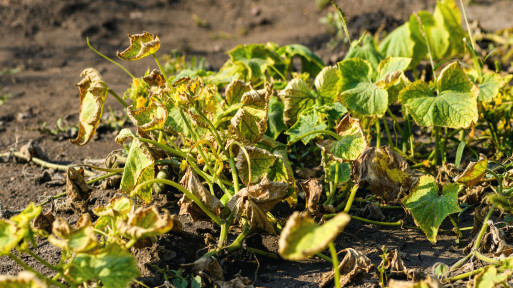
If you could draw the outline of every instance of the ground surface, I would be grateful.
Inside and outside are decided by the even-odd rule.
[[[121,94],[131,80],[116,67],[94,54],[86,45],[86,37],[90,38],[92,45],[114,59],[116,50],[123,50],[128,44],[127,34],[145,31],[158,34],[161,40],[160,55],[174,49],[205,58],[212,68],[218,68],[227,58],[224,52],[241,43],[264,43],[270,41],[281,45],[293,43],[304,44],[320,55],[327,64],[337,61],[345,54],[342,49],[329,50],[326,45],[332,35],[326,33],[327,27],[318,22],[328,11],[316,9],[314,0],[247,1],[223,0],[168,1],[162,0],[135,1],[127,0],[102,1],[68,0],[0,0],[0,70],[19,68],[20,72],[0,78],[0,87],[12,96],[0,108],[0,152],[15,150],[30,140],[36,140],[47,154],[50,161],[63,164],[82,163],[87,159],[102,159],[111,151],[120,147],[114,141],[113,130],[101,129],[93,141],[84,147],[77,147],[67,141],[73,133],[60,132],[56,135],[47,132],[41,127],[55,128],[59,117],[70,125],[76,125],[79,105],[78,90],[73,84],[80,81],[80,72],[86,67],[95,67],[103,76],[111,88]],[[422,233],[415,230],[385,229],[353,221],[336,242],[338,249],[352,247],[367,254],[375,265],[379,264],[380,247],[385,244],[388,249],[398,249],[406,255],[405,264],[410,267],[430,268],[435,262],[452,263],[461,256],[462,250],[468,242],[462,241],[457,245],[453,233],[442,233],[436,246],[431,245]],[[239,272],[255,281],[255,286],[272,287],[317,287],[317,279],[330,270],[330,266],[319,259],[298,263],[272,261],[242,253],[229,258],[224,262],[227,279]],[[39,202],[42,196],[58,194],[64,190],[62,172],[51,173],[53,182],[41,184],[38,178],[42,172],[40,167],[11,161],[0,161],[0,202],[5,209],[15,210],[23,208],[31,201]],[[359,1],[342,1],[341,7],[347,14],[351,33],[355,36],[365,29],[374,31],[384,24],[388,30],[401,23],[413,12],[421,9],[432,10],[435,2],[431,0],[363,0]],[[177,268],[178,264],[192,261],[204,246],[203,239],[206,232],[215,235],[219,232],[207,224],[194,224],[183,216],[185,232],[177,235],[165,235],[151,248],[138,252],[140,262]],[[491,1],[476,1],[468,10],[470,20],[479,20],[484,29],[493,30],[513,26],[511,1]],[[151,286],[162,284],[162,275],[147,264],[142,280]],[[135,74],[139,75],[155,64],[149,59],[125,65]],[[277,251],[277,237],[265,235],[262,239],[248,239],[272,251]],[[0,274],[13,274],[20,269],[6,258],[0,258]],[[40,243],[38,250],[50,260],[57,260],[60,256],[46,243]],[[96,188],[94,196],[100,202],[109,200],[113,192]],[[194,13],[209,24],[207,28],[198,27],[191,18]],[[121,106],[109,99],[104,110],[121,111]],[[354,285],[376,286],[377,279],[369,277]],[[392,213],[386,215],[389,220],[398,220],[404,216]],[[63,211],[60,215],[73,221],[77,216]],[[168,208],[177,212],[175,204],[167,204]]]

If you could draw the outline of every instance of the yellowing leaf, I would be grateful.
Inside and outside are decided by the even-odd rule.
[[[239,80],[233,80],[226,88],[225,96],[226,95],[225,101],[228,106],[241,102],[242,97],[244,93],[248,92],[252,89],[250,84],[244,82]]]
[[[95,247],[98,243],[98,241],[91,225],[91,220],[89,214],[86,213],[81,216],[73,229],[64,219],[57,217],[53,224],[52,233],[47,240],[55,246],[67,251],[70,250],[76,252],[83,252],[88,251]]]
[[[6,255],[10,253],[13,248],[15,248],[19,241],[23,238],[23,234],[17,233],[17,229],[16,224],[12,222],[4,219],[0,219],[0,255]]]
[[[124,192],[129,193],[134,189],[134,187],[148,180],[154,179],[155,176],[154,159],[149,150],[148,145],[135,138],[132,141],[131,145],[125,165],[121,182],[121,188]],[[149,185],[138,190],[137,196],[146,203],[150,202],[152,194],[152,185]]]
[[[27,271],[21,271],[17,276],[5,275],[0,275],[0,286],[4,288],[48,288],[47,284],[43,281],[39,280],[35,274],[31,272]]]
[[[161,235],[167,232],[173,228],[173,219],[167,210],[164,210],[164,214],[160,215],[155,205],[150,207],[141,207],[129,214],[128,221],[120,220],[117,225],[117,228],[120,233],[125,236],[132,239],[138,239]]]
[[[473,285],[474,288],[493,288],[498,286],[502,283],[507,283],[507,281],[511,279],[513,272],[511,269],[505,271],[501,273],[498,270],[494,265],[490,265],[485,267],[481,273],[480,273],[474,278]]]
[[[431,243],[436,244],[436,237],[440,226],[445,218],[451,214],[462,211],[458,204],[458,191],[460,186],[456,184],[447,184],[443,187],[440,197],[437,183],[432,176],[421,176],[417,184],[409,195],[402,200],[403,204],[412,215],[417,226],[422,229]]]
[[[136,109],[132,106],[127,107],[127,114],[131,120],[137,128],[143,131],[147,131],[159,129],[163,129],[166,120],[168,116],[168,113],[165,107],[161,104],[151,99],[147,107],[143,107],[139,109]]]
[[[78,134],[76,140],[70,140],[70,142],[76,145],[84,145],[88,143],[93,136],[101,118],[104,104],[108,91],[108,87],[99,73],[94,68],[88,68],[81,72],[80,76],[85,78],[82,81],[75,85],[79,87],[80,93],[79,128]]]
[[[303,215],[298,212],[294,212],[289,218],[280,236],[279,245],[279,253],[284,259],[291,260],[304,260],[326,249],[329,245],[347,225],[351,218],[345,213],[340,213],[320,226],[311,219],[308,215],[304,214]]]
[[[137,265],[136,259],[128,252],[116,244],[111,244],[104,248],[93,254],[79,253],[72,261],[67,273],[78,285],[87,281],[96,281],[101,280],[104,287],[109,288],[126,288],[136,277],[140,275]]]
[[[315,101],[316,96],[309,86],[307,82],[301,79],[295,78],[289,82],[284,90],[280,91],[279,95],[282,100],[284,104],[284,119],[285,123],[290,126],[297,122],[297,118],[301,111],[313,105]]]
[[[160,47],[160,41],[159,37],[154,35],[147,32],[143,32],[143,34],[138,34],[128,35],[130,41],[130,45],[127,49],[122,52],[117,52],[117,56],[123,60],[132,61],[141,59],[145,57],[156,53]]]
[[[255,147],[250,147],[246,146],[245,148],[249,155],[250,163],[248,163],[245,153],[240,149],[237,158],[237,162],[236,167],[238,171],[239,176],[244,184],[250,184],[258,183],[261,178],[269,169],[274,163],[277,157],[269,152],[267,150]],[[249,178],[251,174],[251,183]]]
[[[455,178],[454,181],[465,185],[470,188],[477,184],[485,175],[487,167],[487,157],[481,153],[477,162],[470,162],[469,164],[463,173]]]
[[[341,162],[355,160],[364,150],[368,146],[365,135],[363,131],[359,120],[346,115],[340,122],[336,128],[338,133],[341,137],[341,139],[336,141],[327,139],[325,140],[319,141],[317,145],[319,146],[335,159]]]

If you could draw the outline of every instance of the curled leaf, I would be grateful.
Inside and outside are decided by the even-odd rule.
[[[321,216],[317,206],[322,194],[322,182],[317,178],[312,178],[304,182],[300,183],[301,187],[305,193],[307,201],[307,209],[310,214],[316,217]]]
[[[77,171],[74,167],[69,167],[67,171],[66,186],[66,192],[67,202],[69,206],[73,209],[83,213],[88,211],[89,200],[91,193],[91,189],[86,182],[84,178],[84,170],[81,166]]]
[[[64,250],[71,250],[75,252],[81,252],[88,251],[95,247],[98,243],[98,241],[91,225],[91,220],[89,214],[86,213],[81,216],[74,227],[71,227],[64,219],[57,217],[53,224],[52,233],[48,239],[50,243]]]
[[[413,180],[410,176],[409,166],[405,159],[400,155],[392,150],[387,146],[383,146],[379,148],[371,147],[367,147],[364,151],[353,163],[351,176],[353,181],[362,187],[364,182],[369,184],[371,190],[374,194],[388,202],[392,202],[398,199],[400,196],[401,189],[409,191]]]
[[[337,134],[341,136],[340,140],[333,141],[329,139],[320,141],[316,144],[322,148],[329,155],[341,162],[354,160],[360,156],[360,155],[368,145],[366,139],[366,137],[364,133],[359,120],[351,117],[350,115],[346,115],[340,122],[336,128]]]
[[[173,228],[173,219],[167,210],[164,210],[164,214],[160,215],[155,205],[150,207],[140,207],[129,215],[127,223],[123,220],[118,222],[117,228],[120,233],[125,236],[132,239],[138,239],[161,235],[167,232]]]
[[[180,182],[180,184],[194,195],[212,212],[217,215],[223,207],[222,203],[205,188],[201,183],[197,177],[193,172],[191,168],[188,169],[183,177]],[[184,194],[179,202],[180,208],[180,215],[189,214],[194,221],[205,219],[210,219],[201,208],[200,208],[189,198]]]
[[[17,276],[5,275],[0,275],[0,286],[6,288],[48,288],[47,284],[39,279],[37,277],[34,273],[27,271],[21,271]]]
[[[454,181],[458,183],[461,183],[470,188],[472,187],[481,181],[485,175],[487,167],[488,161],[486,155],[480,154],[477,162],[470,162],[464,172],[455,178]]]
[[[123,288],[128,287],[131,282],[140,274],[137,265],[137,261],[134,256],[116,244],[111,244],[93,254],[84,253],[80,253],[72,260],[67,273],[78,285],[87,281],[102,281],[103,286],[107,288]]]
[[[290,184],[283,182],[271,182],[265,178],[258,184],[249,186],[242,189],[240,191],[230,198],[226,205],[232,212],[235,217],[238,218],[244,217],[248,220],[249,224],[252,229],[262,229],[274,234],[275,230],[271,224],[267,219],[266,213],[270,211],[278,202],[280,202],[287,193]]]
[[[107,84],[104,81],[99,72],[92,68],[88,68],[83,70],[80,76],[85,78],[75,85],[79,87],[80,95],[79,128],[78,134],[76,139],[69,141],[76,145],[84,145],[88,143],[93,136],[101,118],[105,101],[107,96],[108,90]]]
[[[226,88],[225,96],[225,101],[228,106],[241,102],[242,97],[244,93],[249,92],[252,88],[250,84],[236,79],[234,79]]]
[[[144,31],[143,34],[138,34],[128,35],[130,41],[130,45],[127,49],[122,52],[117,52],[117,56],[123,60],[132,61],[141,59],[145,57],[156,53],[160,47],[160,41],[159,37]]]
[[[49,212],[40,214],[34,219],[32,224],[35,229],[40,229],[45,231],[49,233],[52,231],[53,222],[55,221],[55,217],[51,211]]]
[[[155,161],[146,143],[142,142],[135,137],[132,141],[125,165],[121,182],[121,190],[127,193],[131,193],[136,186],[155,177],[155,166],[154,168]],[[142,200],[146,203],[150,202],[152,194],[152,186],[148,185],[134,192]]]
[[[125,128],[121,129],[115,139],[116,142],[120,144],[123,144],[126,140],[130,139],[135,138],[135,136],[133,132],[128,128]]]
[[[304,260],[326,249],[329,245],[347,225],[351,218],[345,213],[340,213],[320,226],[310,217],[306,214],[302,214],[298,212],[294,212],[290,217],[280,236],[279,245],[279,253],[284,259],[291,260]]]
[[[136,109],[132,106],[127,107],[127,114],[131,120],[137,128],[143,131],[147,131],[159,129],[163,129],[166,120],[168,116],[168,113],[165,107],[161,104],[156,102],[157,101],[150,100],[148,106]]]
[[[355,278],[359,275],[363,273],[369,273],[374,267],[369,258],[362,253],[352,248],[347,248],[343,250],[346,254],[343,259],[340,263],[338,267],[340,274],[340,286],[343,287],[349,283]],[[321,280],[320,287],[326,287],[334,281],[333,272],[330,272]]]
[[[222,268],[217,259],[213,257],[209,257],[207,258],[201,258],[192,263],[182,264],[181,267],[186,269],[197,275],[201,273],[205,273],[209,275],[213,279],[217,281],[224,281],[224,273]]]
[[[166,80],[162,74],[159,70],[153,69],[150,74],[146,76],[142,77],[143,81],[149,85],[153,87],[161,87],[166,86]]]

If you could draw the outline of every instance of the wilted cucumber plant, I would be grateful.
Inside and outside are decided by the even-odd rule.
[[[193,271],[218,286],[225,285],[223,273],[205,272],[204,265],[220,266],[214,258],[241,249],[246,238],[252,233],[280,233],[279,256],[289,260],[301,260],[316,255],[332,263],[335,269],[324,285],[333,281],[336,287],[344,286],[358,275],[374,269],[369,257],[348,246],[340,264],[334,241],[351,219],[376,225],[421,230],[432,244],[436,244],[442,222],[447,219],[453,224],[455,239],[462,238],[468,227],[459,227],[460,215],[471,208],[483,217],[474,220],[475,237],[464,257],[450,267],[445,264],[433,268],[439,280],[428,278],[416,284],[429,286],[432,281],[455,281],[476,275],[473,286],[504,284],[513,272],[510,248],[502,231],[511,224],[511,216],[495,213],[512,211],[510,160],[513,144],[511,129],[512,76],[498,70],[491,71],[472,36],[462,28],[461,12],[454,0],[438,1],[433,13],[422,11],[412,14],[409,21],[382,38],[365,35],[350,44],[346,59],[327,67],[320,58],[302,45],[255,44],[238,46],[228,52],[230,58],[217,72],[205,71],[201,65],[162,65],[156,54],[160,46],[159,37],[149,33],[129,35],[131,45],[117,56],[127,62],[153,56],[158,68],[137,78],[118,63],[89,47],[125,71],[133,82],[122,97],[113,92],[95,68],[87,68],[82,73],[83,80],[78,85],[80,92],[79,133],[72,143],[85,146],[92,138],[100,122],[106,97],[110,94],[123,105],[134,127],[121,130],[115,140],[127,149],[109,158],[105,168],[89,167],[108,173],[88,182],[84,181],[84,170],[68,169],[67,199],[78,213],[88,212],[89,184],[122,173],[118,194],[106,206],[93,209],[95,221],[87,214],[83,214],[75,227],[41,212],[41,206],[31,205],[21,213],[1,222],[1,253],[10,257],[29,272],[1,280],[32,285],[77,286],[95,282],[107,287],[127,287],[138,275],[137,263],[129,251],[181,225],[177,218],[150,205],[154,194],[170,187],[181,194],[180,214],[188,215],[195,221],[212,221],[220,231],[217,244],[191,265]],[[409,279],[418,280],[418,273],[405,267],[397,251],[389,251],[384,247],[379,271],[381,284],[394,287],[394,280],[387,281],[387,275],[398,272]],[[62,259],[57,265],[50,264],[30,249],[35,236],[47,237],[50,243],[62,250]],[[316,159],[323,172],[321,177],[299,182],[302,158]],[[56,273],[51,278],[26,265],[12,250],[30,255]],[[388,223],[381,209],[402,209],[412,216],[414,225],[409,227],[406,219]],[[273,207],[282,201],[296,212],[287,217],[273,215]],[[481,268],[462,273],[460,267],[476,258],[487,264]],[[246,246],[248,252],[278,259],[276,254]],[[242,227],[233,241],[229,241],[229,228],[238,225]],[[29,224],[33,220],[53,223],[52,228]],[[338,9],[346,36],[349,40],[344,13]],[[460,169],[463,159],[477,159],[464,169]],[[356,215],[357,210],[370,211],[367,218]],[[331,257],[322,254],[328,247]]]

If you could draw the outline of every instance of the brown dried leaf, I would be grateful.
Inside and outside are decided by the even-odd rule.
[[[67,171],[66,184],[67,200],[67,204],[74,210],[76,210],[81,213],[87,212],[88,210],[89,199],[91,194],[91,188],[87,184],[84,178],[84,169],[81,167],[77,170],[70,166]]]
[[[442,288],[443,286],[437,279],[431,276],[427,276],[427,278],[418,282],[403,281],[392,279],[390,280],[388,288]]]
[[[91,225],[91,219],[88,213],[84,213],[79,219],[75,225],[75,227],[71,227],[64,219],[57,217],[53,223],[52,233],[48,238],[49,242],[58,247],[64,250],[71,250],[75,252],[81,252],[90,250],[98,244],[98,241]]]
[[[369,147],[353,162],[351,177],[354,182],[361,186],[364,181],[368,183],[372,192],[377,196],[388,202],[393,202],[398,200],[402,197],[401,188],[407,191],[412,187],[413,181],[408,164],[403,157],[386,146],[382,146],[381,148]]]
[[[149,33],[144,30],[143,34],[138,34],[128,35],[130,41],[130,45],[127,49],[122,52],[117,52],[118,57],[124,60],[131,61],[138,60],[145,57],[150,55],[155,54],[160,47],[160,40],[158,36]]]
[[[487,167],[488,161],[486,155],[480,154],[477,162],[470,162],[469,164],[462,174],[458,176],[454,179],[455,182],[462,183],[468,187],[472,187],[482,180],[485,175]]]
[[[342,251],[346,251],[346,254],[342,261],[339,265],[338,268],[340,272],[340,283],[342,287],[349,283],[357,276],[362,273],[367,273],[375,267],[371,262],[371,260],[362,253],[354,249],[350,248],[347,248]],[[325,287],[333,281],[333,272],[330,272],[322,281],[320,284],[321,287]]]
[[[319,210],[318,203],[322,194],[322,182],[317,178],[313,178],[308,180],[301,183],[300,184],[305,194],[307,201],[307,208],[308,212],[316,218],[321,214]]]
[[[493,223],[489,228],[490,230],[484,236],[481,244],[479,248],[479,252],[484,253],[492,253],[496,257],[507,257],[513,254],[513,246],[509,245],[506,241],[506,236],[504,230],[497,228]],[[465,251],[470,251],[473,247],[475,239],[465,248]]]
[[[380,207],[373,202],[366,204],[366,206],[361,210],[358,213],[359,216],[368,219],[380,221],[384,221],[385,217]]]
[[[20,153],[24,154],[27,158],[32,159],[30,158],[35,157],[44,160],[48,160],[48,157],[41,147],[40,147],[36,141],[32,140],[30,140],[30,141],[21,147],[20,148]]]
[[[401,253],[396,249],[387,253],[387,258],[380,263],[380,267],[382,264],[390,272],[392,277],[398,276],[402,277],[406,276],[410,280],[417,281],[421,279],[425,275],[420,270],[412,268],[407,268],[402,259],[400,255]],[[382,262],[386,260],[385,264]]]
[[[215,281],[216,286],[220,288],[254,288],[253,284],[252,286],[252,281],[248,278],[239,276],[227,282],[221,281]]]
[[[142,80],[148,84],[148,85],[156,87],[161,87],[166,86],[166,80],[162,74],[159,70],[154,69],[149,75],[142,77]]]
[[[267,219],[266,213],[270,211],[277,203],[281,201],[286,194],[291,184],[284,182],[275,182],[269,181],[266,177],[258,184],[249,186],[242,189],[232,197],[230,199],[226,205],[237,218],[245,217],[248,221],[252,229],[262,229],[274,235],[275,231],[272,225]]]
[[[183,268],[197,275],[201,273],[205,273],[209,276],[216,281],[224,281],[224,273],[222,268],[217,259],[213,257],[207,258],[201,258],[192,263],[185,264],[179,265]]]
[[[217,215],[223,207],[222,203],[214,196],[202,185],[197,177],[193,172],[191,168],[188,169],[183,177],[180,182],[181,185],[202,201],[205,206],[212,212]],[[179,214],[184,215],[189,214],[194,221],[203,220],[211,220],[193,201],[184,194],[178,204],[181,206]]]
[[[55,221],[55,217],[52,212],[48,212],[46,213],[42,213],[40,214],[34,219],[32,224],[34,228],[46,231],[51,234],[53,223]]]

